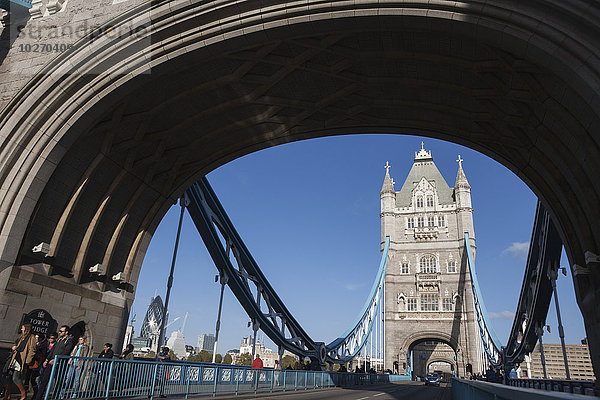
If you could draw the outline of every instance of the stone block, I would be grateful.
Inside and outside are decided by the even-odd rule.
[[[25,269],[21,269],[21,270],[19,273],[19,279],[23,281],[31,282],[31,281],[33,277],[33,272]]]
[[[72,306],[59,303],[55,303],[51,305],[49,310],[52,315],[57,321],[59,325],[64,324],[68,324],[71,318],[71,313],[73,309]]]
[[[65,292],[64,295],[63,299],[63,303],[66,304],[70,305],[74,307],[79,307],[81,302],[81,296]]]
[[[7,313],[8,309],[8,305],[0,305],[0,319],[4,319]]]
[[[121,327],[123,322],[122,319],[122,318],[115,316],[108,316],[108,324],[106,324],[110,327],[119,328]]]
[[[96,311],[100,313],[104,312],[105,306],[105,304],[99,301],[83,297],[81,300],[80,307],[84,309],[89,310]]]
[[[15,292],[25,294],[29,296],[40,297],[42,292],[43,287],[39,285],[29,282],[23,281],[19,279],[11,278],[8,283],[7,289]]]
[[[104,314],[107,315],[112,316],[116,316],[120,317],[123,315],[123,311],[124,307],[117,307],[110,305],[105,305]]]
[[[85,312],[85,316],[89,323],[93,323],[97,322],[98,318],[98,312],[90,310],[86,310]]]
[[[84,318],[86,314],[86,310],[81,308],[73,307],[71,310],[70,314],[70,318],[73,320],[78,320]]]
[[[101,301],[108,304],[121,308],[125,306],[125,299],[121,294],[117,294],[109,292],[102,293],[102,297]]]
[[[0,292],[0,304],[5,304],[16,307],[24,307],[27,296],[21,293],[12,292],[12,291],[5,290]]]
[[[61,303],[63,300],[64,292],[60,290],[57,290],[47,286],[46,285],[43,289],[42,293],[42,297],[50,301]]]
[[[25,301],[24,312],[26,312],[27,313],[36,309],[44,309],[50,312],[54,318],[56,317],[52,314],[52,313],[49,308],[50,307],[52,303],[51,303],[44,299],[39,297],[36,297],[28,296],[26,302]]]

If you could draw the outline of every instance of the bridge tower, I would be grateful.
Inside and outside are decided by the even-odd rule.
[[[381,194],[381,238],[383,243],[386,236],[390,236],[389,260],[385,280],[384,342],[385,352],[385,367],[403,374],[410,373],[421,375],[425,373],[424,368],[431,362],[446,361],[461,376],[468,376],[470,372],[483,372],[485,365],[474,305],[465,249],[464,232],[468,232],[471,239],[471,252],[475,255],[475,237],[473,223],[473,209],[471,203],[471,189],[462,166],[463,160],[458,156],[458,171],[454,188],[449,187],[434,162],[431,151],[427,151],[422,142],[421,148],[415,155],[413,165],[400,191],[396,193],[388,162]],[[432,343],[438,343],[439,349],[431,348]]]

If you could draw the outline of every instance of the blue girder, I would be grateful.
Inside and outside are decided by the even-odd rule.
[[[186,191],[187,209],[211,256],[224,282],[228,285],[257,328],[261,329],[278,346],[300,356],[309,357],[321,363],[327,361],[331,363],[346,363],[352,360],[364,346],[374,324],[376,312],[383,298],[383,282],[385,275],[389,245],[389,237],[386,241],[377,277],[370,294],[355,324],[345,334],[328,345],[313,341],[285,306],[260,269],[234,227],[207,180],[203,178]]]

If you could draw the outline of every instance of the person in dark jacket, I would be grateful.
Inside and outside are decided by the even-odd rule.
[[[37,397],[38,388],[37,379],[40,375],[42,365],[46,358],[49,347],[49,342],[44,333],[39,333],[35,335],[37,340],[35,354],[29,370],[29,376],[27,380],[31,385],[33,392],[33,398]]]
[[[46,358],[43,364],[44,369],[41,376],[39,388],[37,394],[36,400],[42,400],[45,394],[47,385],[48,385],[55,356],[62,355],[69,356],[75,344],[74,338],[69,333],[70,328],[66,324],[60,327],[58,333],[59,337],[55,344],[48,352]]]
[[[105,342],[103,351],[100,353],[98,357],[101,358],[109,358],[109,359],[114,357],[114,352],[112,349],[112,344],[110,343],[106,343]]]

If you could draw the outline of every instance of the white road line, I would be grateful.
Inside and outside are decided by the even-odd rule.
[[[374,397],[380,396],[385,394],[387,393],[380,393],[375,395],[371,396]]]
[[[358,400],[363,400],[368,399],[368,397],[365,397],[357,399]]]

